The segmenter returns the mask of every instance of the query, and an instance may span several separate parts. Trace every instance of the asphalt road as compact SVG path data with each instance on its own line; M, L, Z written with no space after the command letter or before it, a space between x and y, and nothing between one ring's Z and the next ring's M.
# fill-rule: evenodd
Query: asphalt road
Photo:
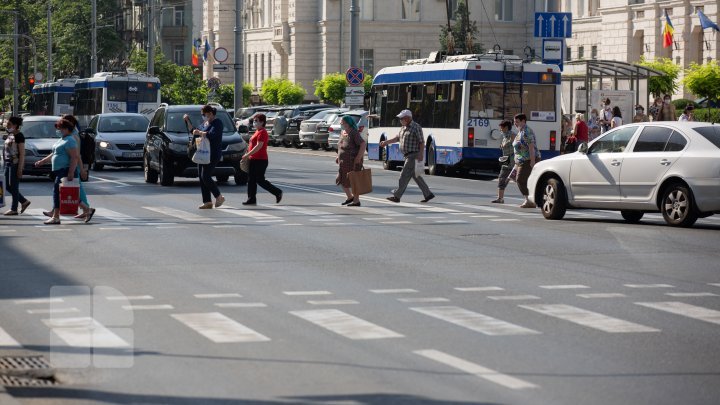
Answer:
M667 228L659 215L649 215L638 225L625 224L618 213L603 211L569 212L564 221L546 221L537 210L522 210L516 185L510 184L505 205L491 205L497 183L489 177L457 178L425 177L437 198L426 205L412 182L400 205L385 200L400 176L373 163L375 192L362 198L362 207L340 207L345 195L334 185L336 170L332 153L271 148L268 178L285 191L281 205L262 190L257 208L243 208L246 187L220 185L228 201L222 209L200 211L199 182L180 178L174 187L144 184L140 169L96 171L87 188L97 213L90 226L66 218L60 227L41 226L41 211L51 205L51 182L28 179L21 188L32 204L24 216L0 218L0 356L42 354L55 368L55 387L0 387L0 403L19 403L270 404L717 404L720 397L720 268L718 257L720 218L701 219L692 229Z

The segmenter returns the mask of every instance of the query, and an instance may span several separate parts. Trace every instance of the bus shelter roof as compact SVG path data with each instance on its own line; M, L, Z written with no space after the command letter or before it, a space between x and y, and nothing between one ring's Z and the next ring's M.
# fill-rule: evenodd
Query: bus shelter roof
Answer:
M653 76L664 76L662 72L638 65L620 61L600 60L576 60L564 62L563 79L581 79L587 77L611 77L618 80L639 80L646 79Z

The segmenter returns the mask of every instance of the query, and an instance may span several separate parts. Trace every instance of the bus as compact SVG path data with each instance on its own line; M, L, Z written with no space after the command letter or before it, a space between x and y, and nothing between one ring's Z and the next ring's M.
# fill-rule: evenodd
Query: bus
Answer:
M158 78L136 73L99 72L91 78L79 79L75 84L75 105L74 114L82 128L86 127L93 116L103 113L116 113L120 112L141 113L150 119L154 111L160 106L160 82Z
M73 107L71 101L73 95L76 78L69 78L65 79L61 79L55 82L44 83L35 85L32 90L32 104L31 115L47 115L58 116L73 113Z
M525 62L517 56L496 52L482 55L460 55L438 58L411 60L402 66L384 68L374 77L370 102L370 125L368 141L368 159L382 161L385 169L393 170L404 161L397 142L380 149L379 143L398 134L400 124L395 115L407 108L413 113L413 119L422 126L426 144L425 159L430 174L438 175L448 171L488 168L496 168L501 155L499 123L506 119L511 121L517 113L526 113L528 125L534 132L543 159L558 155L560 148L559 136L561 129L561 74L557 65Z

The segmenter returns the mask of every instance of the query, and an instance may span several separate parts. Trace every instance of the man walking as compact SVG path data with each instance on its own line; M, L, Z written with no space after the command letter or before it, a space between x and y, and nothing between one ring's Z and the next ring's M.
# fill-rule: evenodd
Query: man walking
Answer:
M393 143L400 142L400 150L404 156L404 164L402 170L398 188L392 191L393 196L387 197L389 201L399 203L402 196L411 178L417 183L423 194L424 198L421 202L427 202L436 197L430 190L422 177L415 174L415 165L423 161L424 147L424 138L421 126L412 120L412 115L411 111L406 109L402 111L397 115L402 125L398 135L394 138L383 141L378 144L381 148Z

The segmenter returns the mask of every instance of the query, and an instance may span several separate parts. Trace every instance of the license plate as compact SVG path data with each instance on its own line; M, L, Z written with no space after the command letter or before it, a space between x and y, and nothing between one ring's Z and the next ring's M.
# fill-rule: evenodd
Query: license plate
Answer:
M142 152L124 152L123 155L124 158L142 158Z

